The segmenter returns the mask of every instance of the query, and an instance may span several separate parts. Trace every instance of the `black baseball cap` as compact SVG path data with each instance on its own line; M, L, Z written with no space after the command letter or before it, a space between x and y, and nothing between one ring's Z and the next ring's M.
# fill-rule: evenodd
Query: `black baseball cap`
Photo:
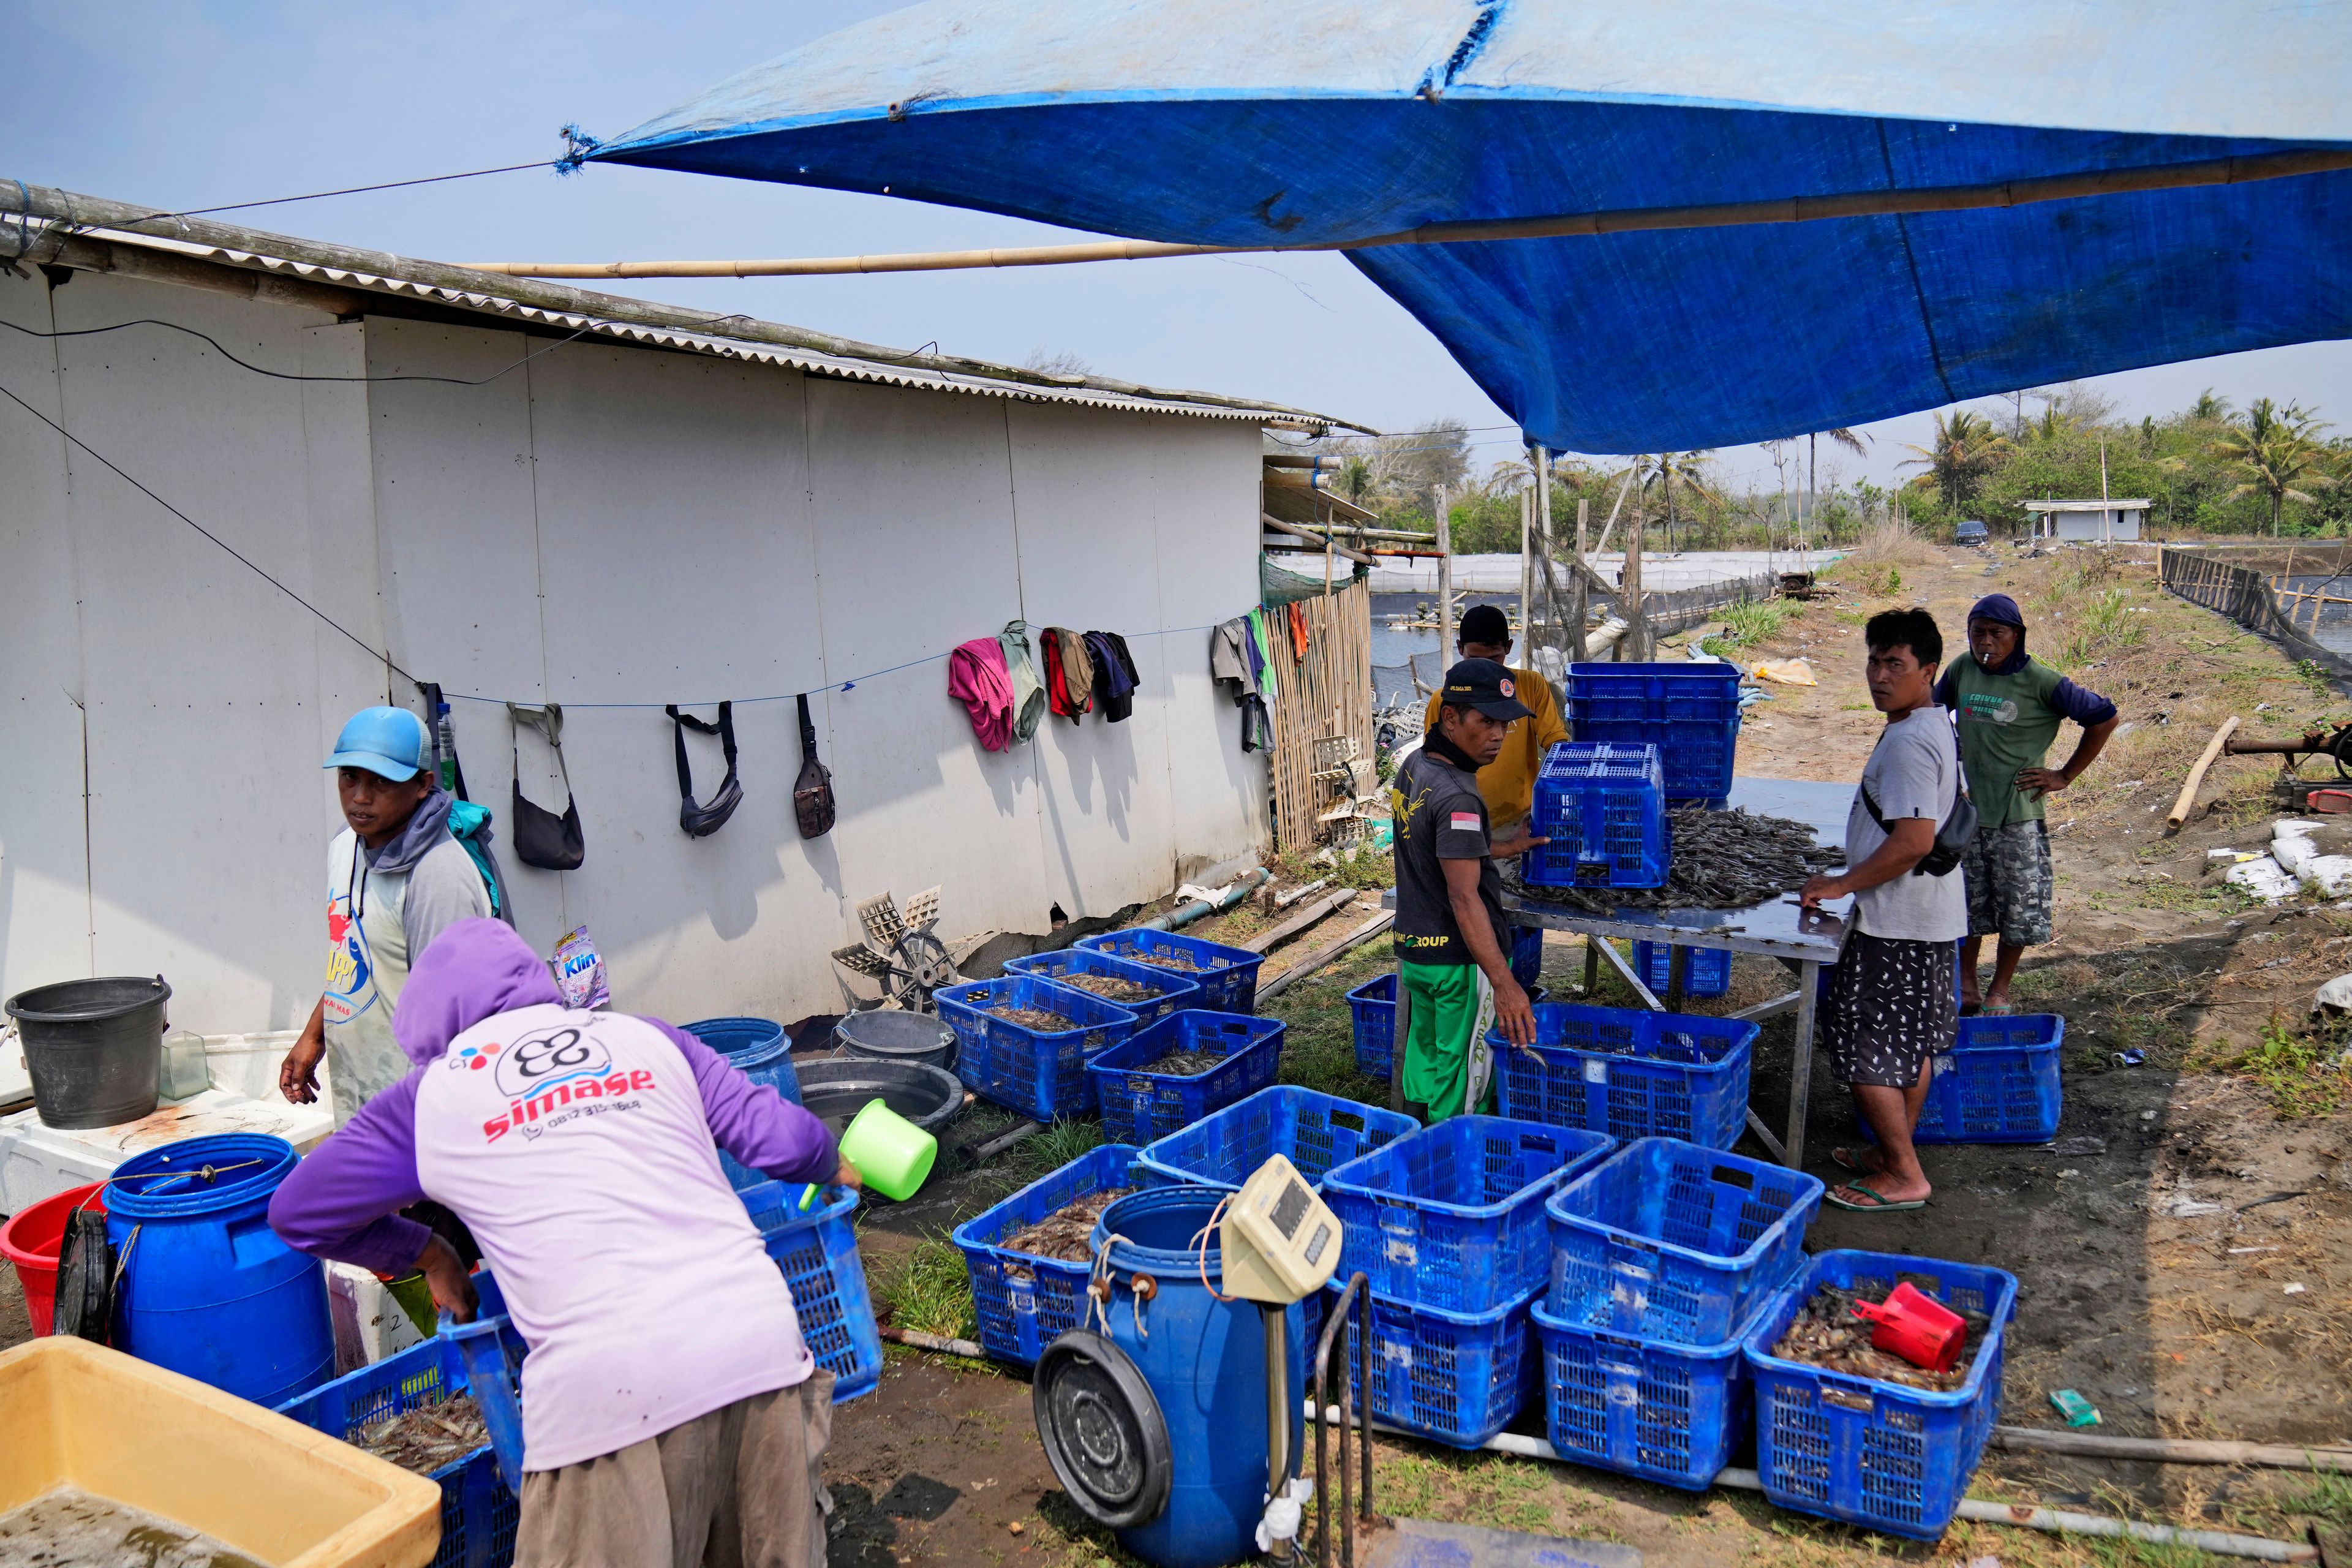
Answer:
M1468 658L1458 661L1448 670L1441 698L1444 704L1472 708L1496 721L1508 721L1531 716L1531 710L1516 698L1517 680L1510 669L1496 661L1481 658Z

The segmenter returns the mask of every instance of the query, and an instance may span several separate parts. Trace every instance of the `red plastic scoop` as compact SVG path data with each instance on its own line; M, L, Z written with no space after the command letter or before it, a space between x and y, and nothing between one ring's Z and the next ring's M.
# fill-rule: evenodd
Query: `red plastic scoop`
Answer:
M1965 1320L1906 1282L1895 1287L1883 1305L1856 1301L1853 1313L1874 1322L1873 1346L1932 1372L1948 1372L1956 1364L1966 1338Z

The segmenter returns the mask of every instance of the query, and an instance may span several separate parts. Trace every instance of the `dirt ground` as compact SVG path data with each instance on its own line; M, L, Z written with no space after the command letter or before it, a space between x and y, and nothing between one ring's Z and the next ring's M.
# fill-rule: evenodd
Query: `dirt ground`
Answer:
M1927 1155L1937 1200L1922 1213L1867 1216L1824 1210L1808 1242L1990 1263L2021 1277L2002 1420L2054 1428L2048 1395L2071 1387L2101 1409L2104 1433L2315 1443L2352 1439L2352 1188L2333 1040L2305 1026L2313 987L2352 965L2352 912L2309 901L2251 910L2209 879L2208 849L2263 847L2275 759L2222 759L2185 830L2165 837L2162 816L2216 722L2235 711L2248 732L2292 734L2352 704L2306 679L2268 645L2160 593L2150 560L2084 574L2079 552L2048 559L1923 548L1915 561L1857 567L1742 658L1805 656L1821 679L1749 710L1739 752L1742 774L1851 781L1879 726L1861 680L1861 623L1878 607L1924 602L1958 644L1967 605L1998 588L2024 605L2037 649L2117 702L2126 724L2097 765L2049 810L2059 876L2056 941L2028 957L2016 999L2066 1017L2065 1117L2052 1145L1939 1147ZM1021 1374L896 1348L880 1393L841 1412L830 1468L840 1494L834 1564L1126 1562L1115 1544L1070 1509L1042 1459ZM1927 1548L1779 1513L1754 1495L1721 1489L1696 1498L1596 1471L1382 1438L1374 1482L1382 1510L1638 1545L1658 1568L1746 1562L1843 1563L1886 1557L1953 1563L2200 1563L2197 1552L1961 1525ZM2291 1472L2146 1465L1989 1451L1971 1495L2300 1540L2308 1519L2352 1522L2352 1489ZM1293 990L1271 1009L1290 1021L1284 1079L1377 1099L1385 1088L1352 1074L1345 992L1388 963L1378 941ZM994 1170L933 1185L919 1215L876 1210L866 1253L883 1293L909 1249L1018 1184ZM1814 1074L1808 1168L1833 1181L1828 1150L1853 1135L1851 1107L1824 1070ZM1769 1124L1785 1118L1791 1024L1767 1024L1756 1061L1753 1101ZM1696 1009L1729 1012L1787 989L1776 965L1741 958L1730 995ZM1580 939L1552 936L1544 977L1556 998L1576 994L1584 970ZM1233 940L1273 922L1247 908L1201 929ZM2111 593L2106 635L2074 643L2088 602ZM2143 1065L2116 1067L2116 1053L2137 1048ZM1541 1436L1539 1411L1516 1428Z

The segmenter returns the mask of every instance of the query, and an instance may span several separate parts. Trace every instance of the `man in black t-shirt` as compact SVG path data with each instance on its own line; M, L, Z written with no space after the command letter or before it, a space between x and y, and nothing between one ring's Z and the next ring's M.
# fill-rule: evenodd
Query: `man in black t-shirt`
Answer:
M1406 1038L1400 1041L1403 1098L1429 1121L1492 1108L1492 1063L1485 1035L1495 1022L1515 1045L1530 1044L1536 1031L1528 997L1510 973L1496 858L1522 852L1546 840L1524 837L1494 843L1476 774L1497 755L1510 723L1531 711L1517 699L1513 673L1494 660L1461 660L1447 673L1435 727L1400 768L1391 789L1397 889L1394 935L1401 996L1409 1015Z

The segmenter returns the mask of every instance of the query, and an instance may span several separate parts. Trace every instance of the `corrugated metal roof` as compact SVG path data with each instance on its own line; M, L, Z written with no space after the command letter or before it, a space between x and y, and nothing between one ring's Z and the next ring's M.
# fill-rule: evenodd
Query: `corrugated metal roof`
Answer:
M626 320L625 311L583 312L534 305L497 291L464 289L396 275L309 262L263 252L82 224L54 226L75 237L121 245L348 289L359 289L635 344L793 368L806 373L914 389L999 397L1018 401L1290 426L1311 421L1354 428L1346 422L1276 405L1227 405L1190 400L1180 394L1143 395L1083 386L1050 387L980 374L906 366L750 340L719 331L701 332ZM50 226L34 220L34 234ZM734 314L713 321L746 321Z

